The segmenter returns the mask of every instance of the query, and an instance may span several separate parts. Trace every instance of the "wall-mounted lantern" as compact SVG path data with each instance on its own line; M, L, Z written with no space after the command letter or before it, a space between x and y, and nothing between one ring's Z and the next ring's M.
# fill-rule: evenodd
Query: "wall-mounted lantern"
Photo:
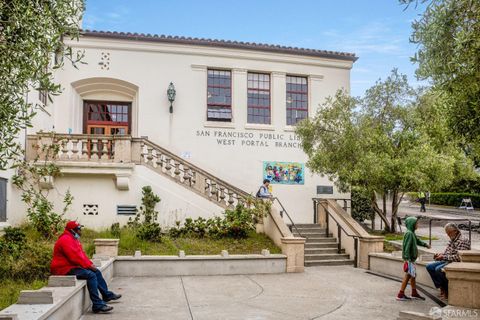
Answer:
M173 103L175 99L176 93L175 87L173 83L174 82L170 82L169 86L167 90L167 94L169 102L170 102L170 106L169 111L171 113L173 113Z

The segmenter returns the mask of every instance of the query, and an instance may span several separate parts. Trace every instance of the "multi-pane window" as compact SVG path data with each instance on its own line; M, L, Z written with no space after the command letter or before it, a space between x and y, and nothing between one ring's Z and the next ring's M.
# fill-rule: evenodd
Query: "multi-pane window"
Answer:
M287 125L296 125L300 121L308 117L308 84L306 77L292 76L286 76L286 101L287 121Z
M248 73L248 123L267 124L271 124L270 96L270 74Z
M232 99L231 88L231 72L227 70L208 70L207 93L207 121L221 121L230 122L232 119L232 110L231 103Z
M88 123L105 122L123 123L128 124L129 120L129 104L114 103L108 102L85 102Z

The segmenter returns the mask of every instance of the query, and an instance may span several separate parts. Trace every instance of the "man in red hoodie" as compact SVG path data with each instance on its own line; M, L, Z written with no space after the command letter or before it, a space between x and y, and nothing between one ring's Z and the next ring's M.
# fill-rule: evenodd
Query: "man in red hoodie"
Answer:
M83 226L75 221L69 221L67 224L63 234L59 238L55 244L54 248L53 257L51 264L51 273L54 275L75 275L78 279L87 280L87 286L91 300L93 305L92 309L94 313L104 313L113 310L113 307L107 305L106 302L119 299L122 296L109 291L106 283L101 273L86 255L79 240ZM103 299L100 298L99 291L100 291Z

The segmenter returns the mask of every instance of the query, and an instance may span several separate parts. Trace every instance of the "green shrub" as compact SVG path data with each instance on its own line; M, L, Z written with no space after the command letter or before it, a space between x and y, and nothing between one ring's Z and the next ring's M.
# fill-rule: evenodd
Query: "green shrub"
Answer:
M362 222L367 219L372 219L375 213L371 205L371 200L369 194L365 191L361 189L357 188L352 188L351 192L351 196L352 216L355 220Z
M19 257L25 249L26 244L27 240L26 239L26 235L20 228L12 227L8 227L4 229L5 234L0 239L0 255L5 256L10 256L15 259Z
M27 237L25 231L20 228L5 228L5 234L0 240L0 280L9 279L17 279L25 281L32 281L38 279L43 280L48 278L50 272L49 268L52 255L52 246L48 242L40 241L34 237Z
M134 219L129 219L128 226L134 231L136 235L139 239L157 242L161 241L161 227L157 221L158 213L155 209L155 207L161 200L157 195L153 193L151 186L144 186L142 189L142 205L140 211L136 215Z
M480 207L480 194L462 193L432 193L430 196L430 203L433 204L452 206L457 207L461 205L462 199L467 198L471 198L474 208Z
M216 217L207 219L200 217L194 220L191 218L186 218L182 227L180 221L177 221L175 227L170 228L169 235L174 238L183 237L191 237L204 238L202 237L219 238L227 237L234 238L246 238L251 230L255 230L255 223L264 215L264 211L258 207L238 204L234 209L227 209L225 212L223 217Z
M113 236L119 238L121 233L120 223L116 222L118 223L113 223L110 228L110 231Z

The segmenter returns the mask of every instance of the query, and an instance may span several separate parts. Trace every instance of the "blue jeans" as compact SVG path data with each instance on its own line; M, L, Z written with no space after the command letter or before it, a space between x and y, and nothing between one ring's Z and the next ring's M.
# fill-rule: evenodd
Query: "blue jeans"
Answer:
M449 262L445 261L436 261L431 263L427 264L426 268L429 273L436 288L441 288L447 292L448 292L448 281L444 272L441 271L442 268L446 266Z
M78 268L74 268L69 271L68 275L76 275L77 279L86 280L90 298L93 305L93 309L97 309L107 304L102 300L99 295L99 290L104 300L105 299L109 299L113 294L113 292L109 291L106 283L100 270L93 271L88 269Z

